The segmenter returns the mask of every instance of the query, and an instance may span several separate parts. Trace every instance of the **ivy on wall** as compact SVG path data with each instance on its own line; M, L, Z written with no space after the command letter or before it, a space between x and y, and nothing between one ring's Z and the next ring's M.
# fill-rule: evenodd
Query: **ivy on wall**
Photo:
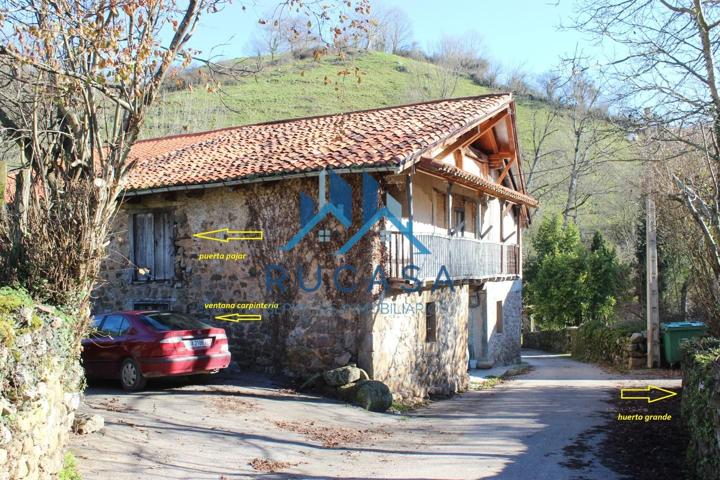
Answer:
M681 344L683 378L682 415L690 436L687 454L687 470L689 478L707 480L720 479L720 339L714 338L691 339Z

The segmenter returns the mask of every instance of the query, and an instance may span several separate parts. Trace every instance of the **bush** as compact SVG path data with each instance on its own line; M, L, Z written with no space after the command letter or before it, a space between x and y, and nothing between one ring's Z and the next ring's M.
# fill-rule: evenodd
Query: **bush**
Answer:
M711 480L720 478L720 339L714 338L689 339L681 344L681 361L683 373L682 416L690 437L686 458L687 470L690 478Z
M76 460L72 453L68 452L65 455L62 469L59 473L58 480L82 480L82 479L77 467Z
M525 302L528 310L541 328L554 329L578 325L586 321L607 321L612 318L617 301L626 291L627 268L618 261L615 249L606 242L600 234L596 232L589 249L581 242L578 229L572 222L564 226L558 214L543 220L532 243L536 254L529 259L525 273Z
M573 357L579 360L588 362L611 363L621 367L627 341L630 335L640 329L638 325L610 325L602 321L594 320L582 324L575 333L571 345L571 352Z

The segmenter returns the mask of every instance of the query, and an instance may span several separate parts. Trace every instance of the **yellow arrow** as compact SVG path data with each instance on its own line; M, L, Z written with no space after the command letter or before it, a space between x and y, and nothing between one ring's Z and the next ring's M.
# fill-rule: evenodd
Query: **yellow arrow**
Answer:
M194 234L193 237L226 243L231 241L248 240L264 240L263 231L255 230L231 230L228 228L223 228Z
M262 321L262 315L258 314L240 314L234 313L236 314L228 314L214 317L215 319L223 321L235 322L248 321Z
M652 403L667 399L677 395L677 393L663 388L651 385L644 388L627 388L621 389L621 399L628 400L647 400L648 403ZM665 394L651 400L650 392L654 390L664 393ZM648 395L632 395L637 393L645 393Z

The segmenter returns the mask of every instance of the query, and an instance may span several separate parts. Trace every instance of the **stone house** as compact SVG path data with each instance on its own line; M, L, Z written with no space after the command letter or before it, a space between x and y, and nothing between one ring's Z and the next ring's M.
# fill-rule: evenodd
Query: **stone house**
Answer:
M241 366L301 376L353 362L390 386L397 398L416 398L465 390L469 364L507 364L520 359L522 232L527 223L527 209L538 204L525 190L515 128L515 105L511 94L489 95L229 128L140 141L132 149L133 164L121 211L117 215L102 280L94 295L96 312L126 309L171 309L203 317L227 329L233 357Z

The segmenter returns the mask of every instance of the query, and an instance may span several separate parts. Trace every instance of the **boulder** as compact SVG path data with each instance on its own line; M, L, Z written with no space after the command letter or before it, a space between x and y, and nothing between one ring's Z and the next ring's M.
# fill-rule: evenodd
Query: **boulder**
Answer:
M346 402L353 402L355 398L356 393L360 385L364 384L366 380L360 380L357 382L348 384L336 387L335 388L335 393L337 397Z
M73 432L80 434L89 434L98 431L104 427L104 420L102 416L95 414L91 415L83 414L78 414L74 419L72 427Z
M628 368L631 369L640 369L645 367L647 362L645 357L641 358L634 357L630 357L628 360Z
M355 404L370 411L379 412L384 412L391 406L393 398L388 386L379 381L371 380L360 382L355 393Z
M645 342L645 338L643 334L638 332L634 333L630 336L630 342L634 344L639 343Z
M367 374L361 369L352 364L327 371L323 373L323 378L326 384L335 387L346 385L357 381L361 379L368 379Z

